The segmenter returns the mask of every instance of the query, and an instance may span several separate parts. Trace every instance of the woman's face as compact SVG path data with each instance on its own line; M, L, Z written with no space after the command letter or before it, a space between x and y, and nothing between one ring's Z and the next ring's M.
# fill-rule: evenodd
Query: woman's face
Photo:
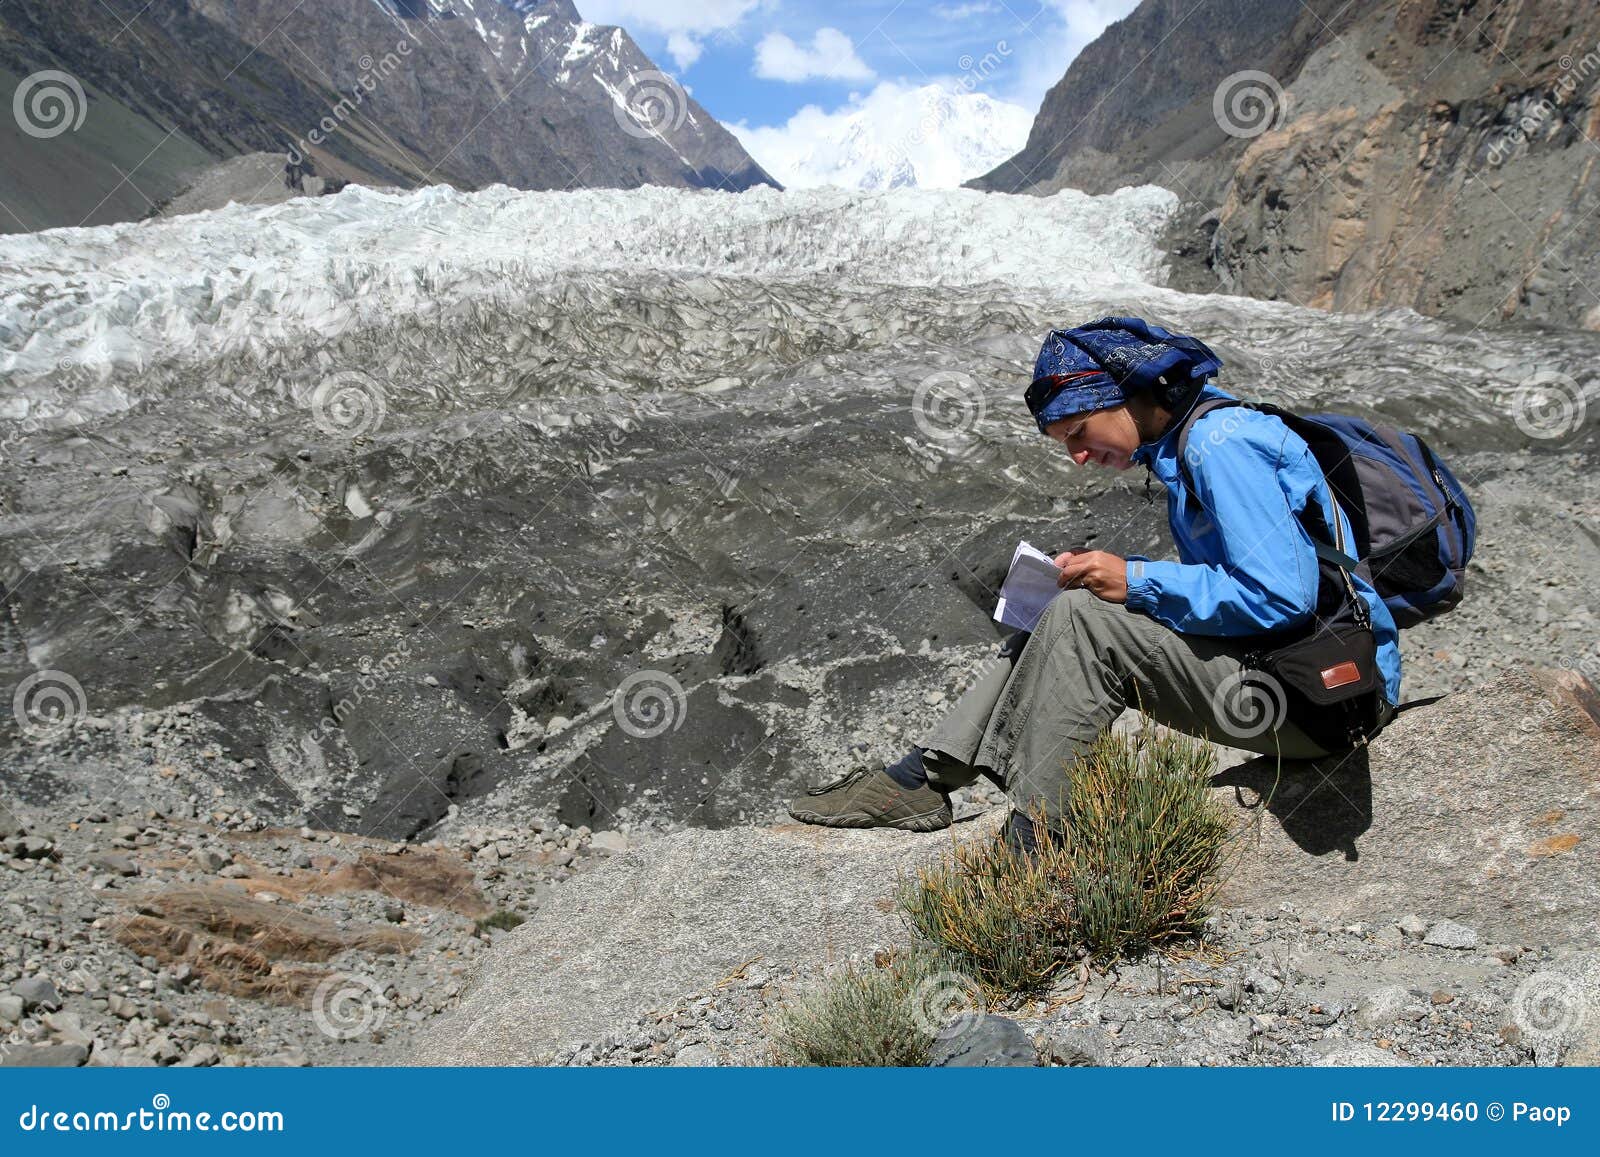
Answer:
M1132 455L1141 443L1139 430L1126 405L1060 419L1051 423L1044 429L1047 435L1065 445L1074 462L1080 465L1091 463L1123 471L1133 466Z

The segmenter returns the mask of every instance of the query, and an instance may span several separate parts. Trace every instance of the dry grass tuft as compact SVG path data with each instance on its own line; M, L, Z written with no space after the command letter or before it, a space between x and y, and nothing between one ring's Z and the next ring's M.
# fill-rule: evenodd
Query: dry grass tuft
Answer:
M1208 791L1216 757L1209 744L1177 733L1147 728L1132 736L1105 734L1068 770L1069 794L1060 833L1052 837L1039 810L1032 813L1041 843L1035 856L1021 856L999 840L963 846L941 865L922 871L902 889L900 902L913 929L951 956L955 967L977 979L992 1002L1044 991L1080 950L1101 961L1138 955L1200 932L1218 883L1231 827Z

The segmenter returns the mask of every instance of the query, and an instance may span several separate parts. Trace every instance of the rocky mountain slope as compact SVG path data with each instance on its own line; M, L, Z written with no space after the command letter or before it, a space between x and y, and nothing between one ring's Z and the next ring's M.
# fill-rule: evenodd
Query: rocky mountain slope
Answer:
M964 796L951 832L836 831L790 824L627 836L540 820L458 828L441 840L406 844L306 827L280 827L218 794L136 803L76 796L0 810L0 1065L182 1066L394 1063L695 1065L771 1063L773 1015L834 968L908 943L892 899L901 875L965 840L989 838L1004 813L988 788ZM1515 670L1488 684L1402 716L1359 762L1267 769L1235 752L1213 781L1238 834L1223 900L1200 940L1172 954L1069 972L1046 998L997 1011L1021 1024L1021 1062L1084 1065L1579 1065L1600 1062L1600 958L1592 939L1600 789L1600 699L1574 673ZM985 1026L957 1023L953 1045L982 1054Z
M0 143L8 161L0 176L0 231L137 219L188 187L209 164L258 151L307 158L321 178L406 187L441 182L471 189L498 181L521 188L628 187L651 184L738 189L770 181L731 135L646 57L623 29L585 23L570 0L453 0L435 4L396 0L329 0L286 8L269 0L16 0L0 9L0 94L9 109L17 90L45 72L67 76L37 81L25 93L36 131L11 118L0 119ZM67 127L47 118L66 108Z
M985 190L1044 193L1067 186L1097 191L1148 181L1172 188L1188 202L1167 238L1180 288L1222 290L1341 311L1396 304L1477 323L1512 319L1600 327L1600 244L1592 219L1600 202L1600 9L1582 0L1428 0L1280 3L1269 0L1147 0L1083 51L1045 100L1024 151L971 184Z

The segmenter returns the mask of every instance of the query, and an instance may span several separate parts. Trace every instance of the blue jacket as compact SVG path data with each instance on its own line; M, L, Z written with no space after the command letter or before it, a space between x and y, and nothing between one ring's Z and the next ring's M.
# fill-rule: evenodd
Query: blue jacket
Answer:
M1127 560L1128 609L1147 614L1181 633L1227 637L1244 636L1307 623L1315 606L1319 575L1313 542L1295 515L1314 497L1329 527L1336 508L1322 472L1305 442L1274 416L1234 406L1206 414L1193 424L1188 441L1190 464L1200 506L1190 503L1177 456L1177 426L1155 442L1142 444L1132 456L1167 486L1169 522L1180 561L1155 561L1135 555ZM1399 703L1401 672L1398 632L1390 612L1371 586L1355 575L1354 584L1369 607L1386 697L1391 704ZM1233 397L1215 386L1205 386L1200 399ZM1349 523L1338 510L1347 541L1351 540Z

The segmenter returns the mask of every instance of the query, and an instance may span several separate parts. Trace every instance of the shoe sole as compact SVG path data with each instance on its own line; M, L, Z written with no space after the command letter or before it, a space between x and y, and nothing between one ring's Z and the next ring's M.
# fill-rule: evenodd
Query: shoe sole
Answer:
M826 815L820 813L790 808L788 813L797 821L820 826L843 828L872 828L887 827L916 832L932 832L951 826L953 819L941 810L893 820L887 820L861 812L855 812Z

